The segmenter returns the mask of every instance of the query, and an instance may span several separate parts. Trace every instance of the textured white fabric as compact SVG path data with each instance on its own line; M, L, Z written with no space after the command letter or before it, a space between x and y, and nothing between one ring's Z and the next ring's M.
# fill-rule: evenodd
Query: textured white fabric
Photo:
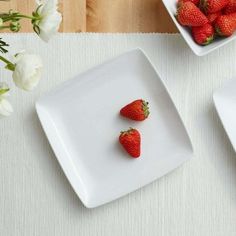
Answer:
M2 35L3 39L9 42L15 52L24 48L41 55L45 65L43 78L36 90L29 93L13 88L11 99L15 112L11 117L0 121L0 236L22 235L31 236L59 236L63 235L74 236L123 236L155 235L162 236L236 236L236 156L218 118L213 105L212 96L214 90L227 80L236 75L236 42L231 43L225 47L205 57L197 57L190 50L179 35L151 34L95 34L60 34L47 44L42 42L33 34ZM189 131L195 150L195 157L191 160L173 172L146 187L118 200L98 208L90 210L83 207L64 175L48 143L37 118L34 106L36 99L42 94L61 82L69 79L78 73L90 67L132 48L141 47L150 57L166 84ZM11 80L11 73L1 69L0 74L0 80Z

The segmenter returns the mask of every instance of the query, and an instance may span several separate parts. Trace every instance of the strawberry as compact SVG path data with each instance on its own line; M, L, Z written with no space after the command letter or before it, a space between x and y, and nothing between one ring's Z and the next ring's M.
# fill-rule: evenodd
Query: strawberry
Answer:
M189 26L201 26L209 22L208 21L207 17L200 11L200 9L191 2L185 2L178 8L177 13L177 18L178 22L182 25Z
M130 155L135 158L138 158L140 155L141 138L140 134L137 129L130 128L130 129L126 131L122 131L119 137L119 141L120 143L128 153Z
M143 121L144 120L148 117L150 112L149 113L148 103L141 99L137 100L136 100L127 105L120 110L120 114L123 116L133 120L139 121Z
M217 18L218 17L222 14L220 10L219 12L213 13L209 13L211 14L206 15L210 23L214 24Z
M236 29L236 13L232 13L227 15L222 15L218 17L215 23L215 29L217 33L219 36L223 36L228 37L232 35Z
M201 45L205 45L209 44L213 41L214 35L214 29L211 24L210 25L209 23L202 26L194 27L192 27L192 34L194 39L197 43Z
M224 14L228 14L236 12L236 0L230 0L229 3L225 8L223 12Z
M188 2L189 1L195 4L195 5L199 5L200 0L178 0L177 2L177 6L180 7L184 2Z
M217 12L221 10L229 4L229 0L200 0L200 8L206 12L207 14L212 13L213 13Z

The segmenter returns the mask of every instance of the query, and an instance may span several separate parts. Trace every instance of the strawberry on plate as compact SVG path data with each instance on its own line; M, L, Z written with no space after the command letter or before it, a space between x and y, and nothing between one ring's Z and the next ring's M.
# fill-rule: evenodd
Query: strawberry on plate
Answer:
M206 12L207 14L209 13L213 13L218 12L228 5L229 4L229 0L200 0L200 8Z
M196 27L192 27L192 35L194 39L196 42L197 43L201 45L207 45L211 43L213 41L214 37L214 29L212 25L210 24L204 24L206 25Z
M131 128L130 129L126 131L122 131L119 137L119 141L120 143L130 156L134 158L138 158L140 156L141 144L141 137L139 131L135 129Z
M149 103L141 99L139 99L130 103L124 107L120 110L120 114L125 117L130 119L138 121L142 121L146 119L149 115L150 114L148 104Z
M221 36L228 37L232 35L236 29L236 13L232 13L227 15L222 15L218 17L215 23L215 29L218 35Z
M213 13L210 13L206 15L208 19L211 24L214 24L217 18L221 15L222 15L221 11Z
M224 14L228 14L236 12L236 0L230 0L228 5L227 5L223 11Z
M186 26L201 26L206 24L207 22L208 24L208 20L207 18L196 5L191 2L184 2L177 10L177 19L180 24Z

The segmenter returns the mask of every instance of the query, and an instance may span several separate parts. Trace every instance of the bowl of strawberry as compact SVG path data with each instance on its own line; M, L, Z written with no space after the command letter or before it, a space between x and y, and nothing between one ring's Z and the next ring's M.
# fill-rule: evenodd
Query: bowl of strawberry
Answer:
M236 38L236 0L177 0L177 2L170 0L163 0L163 2L176 25L185 40L190 47L196 55L201 56L205 55L210 52L226 44Z

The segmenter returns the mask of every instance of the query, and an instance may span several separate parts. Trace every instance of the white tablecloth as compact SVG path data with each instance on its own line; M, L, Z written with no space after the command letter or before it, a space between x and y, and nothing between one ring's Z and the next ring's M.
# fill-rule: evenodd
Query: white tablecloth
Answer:
M162 236L236 236L236 156L224 131L214 108L212 98L213 91L226 81L236 75L236 43L231 43L225 47L205 57L198 57L193 54L179 35L153 34L90 34L60 34L47 44L43 43L33 34L2 35L12 46L14 52L20 49L25 48L42 56L45 65L43 78L38 88L30 94L15 88L12 89L11 101L16 111L11 117L0 121L0 236L6 236L20 235L27 236L58 236L62 235L75 236L123 236L155 235ZM157 181L125 197L96 209L86 209L75 194L63 173L50 147L37 118L34 106L36 99L42 94L61 82L69 79L78 73L88 68L134 47L141 47L149 56L165 81L189 131L195 150L195 157L178 169ZM11 80L11 73L1 69L0 74L0 80Z

